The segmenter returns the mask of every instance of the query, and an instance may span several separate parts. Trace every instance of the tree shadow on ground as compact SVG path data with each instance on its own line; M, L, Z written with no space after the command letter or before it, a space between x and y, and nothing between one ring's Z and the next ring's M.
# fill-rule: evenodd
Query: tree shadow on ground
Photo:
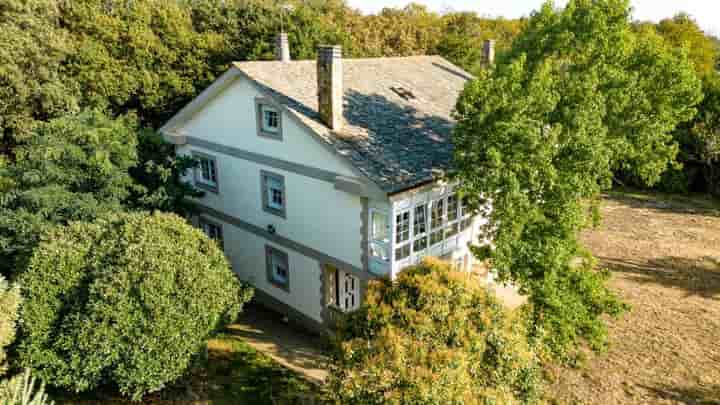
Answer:
M705 257L694 259L679 257L665 257L641 261L622 260L608 257L598 257L604 265L614 272L626 273L631 280L640 284L651 283L659 284L665 287L685 290L688 296L697 296L708 299L720 300L720 257Z
M653 393L659 398L672 401L683 404L692 405L720 405L720 384L711 384L713 385L702 387L674 387L662 386L658 387L640 386Z

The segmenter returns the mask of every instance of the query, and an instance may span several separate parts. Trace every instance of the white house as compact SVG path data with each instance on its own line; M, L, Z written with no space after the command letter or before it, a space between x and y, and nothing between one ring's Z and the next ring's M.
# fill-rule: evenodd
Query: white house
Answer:
M438 56L361 59L343 59L339 46L321 46L316 61L290 61L286 35L279 36L277 61L237 63L160 129L180 155L192 155L201 162L189 180L207 192L197 202L201 213L197 223L211 236L219 240L239 277L255 287L257 300L310 329L322 331L337 311L351 311L360 305L367 280L379 277L395 277L403 268L430 254L452 260L460 268L469 269L473 262L467 244L478 240L481 218L473 218L451 186L439 180L450 165L452 150L449 138L453 122L451 115L458 95L471 75Z

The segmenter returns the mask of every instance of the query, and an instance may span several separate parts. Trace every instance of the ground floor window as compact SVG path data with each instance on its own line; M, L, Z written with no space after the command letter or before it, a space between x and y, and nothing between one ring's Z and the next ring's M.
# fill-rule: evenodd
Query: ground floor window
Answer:
M218 243L221 248L223 247L223 234L222 227L220 224L213 222L201 217L199 220L199 225L201 229L209 238L214 240Z
M289 292L290 284L290 273L287 253L266 244L266 266L268 281L277 287L285 290Z
M333 266L325 266L326 284L326 297L327 305L334 307L344 312L348 312L358 309L360 305L360 279L345 271L340 270Z

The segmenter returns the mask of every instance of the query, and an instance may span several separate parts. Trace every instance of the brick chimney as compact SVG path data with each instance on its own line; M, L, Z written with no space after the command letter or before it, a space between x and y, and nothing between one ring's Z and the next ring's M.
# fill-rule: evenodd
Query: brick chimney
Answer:
M278 61L284 62L288 62L291 60L290 55L290 51L288 37L286 33L282 32L277 36L276 41L276 56Z
M494 64L495 56L495 48L496 40L485 40L483 43L483 62L484 66L490 66Z
M318 98L319 111L322 122L332 129L336 130L340 129L342 125L343 107L343 86L342 79L343 75L342 66L342 50L340 46L320 46L318 50L317 61L317 76Z

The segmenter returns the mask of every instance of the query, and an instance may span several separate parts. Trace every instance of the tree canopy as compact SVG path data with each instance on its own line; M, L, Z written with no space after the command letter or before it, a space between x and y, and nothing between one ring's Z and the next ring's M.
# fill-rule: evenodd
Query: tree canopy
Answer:
M586 338L598 349L604 344L605 328L599 316L619 313L623 306L604 284L606 273L593 270L594 260L577 242L577 233L597 220L598 194L611 186L614 171L627 171L648 184L656 183L679 151L671 133L679 123L690 120L701 97L700 83L686 54L668 47L656 33L633 33L630 21L630 6L627 0L571 0L565 9L556 9L548 2L530 18L527 26L498 65L467 85L457 104L458 124L454 132L456 177L461 180L462 190L477 207L490 206L488 230L494 247L475 249L481 257L490 257L501 280L515 281L529 296L536 336L548 336L546 341L555 353L564 356L577 340Z
M540 395L539 361L535 352L528 342L524 323L505 313L503 307L468 273L451 271L449 263L427 258L422 264L403 270L395 281L379 280L370 283L363 308L341 321L336 339L336 363L331 370L329 389L335 399L344 404L440 404L531 403Z

